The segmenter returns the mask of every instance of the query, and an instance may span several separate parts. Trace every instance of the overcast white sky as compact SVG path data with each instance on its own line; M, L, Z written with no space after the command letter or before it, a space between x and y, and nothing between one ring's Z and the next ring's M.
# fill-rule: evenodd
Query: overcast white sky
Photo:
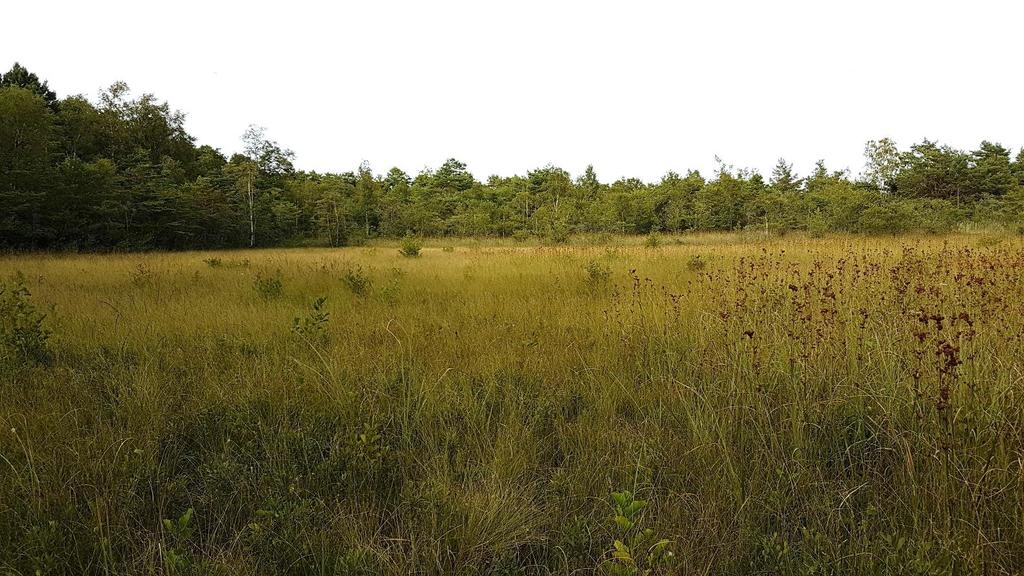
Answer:
M650 2L644 1L490 1L232 2L212 0L167 2L58 0L45 2L6 2L0 10L0 65L5 71L16 60L49 81L60 96L79 92L91 97L115 80L124 80L137 92L151 92L188 114L188 128L199 140L231 153L248 123L266 126L270 136L297 153L297 167L321 171L349 171L366 159L377 173L396 165L411 173L456 156L479 178L520 173L552 162L577 175L591 162L604 182L628 175L656 181L666 170L713 169L715 154L734 165L768 172L781 155L805 174L819 157L833 167L861 171L863 142L889 135L904 147L925 137L968 149L987 138L1017 149L1024 144L1024 46L1021 42L1024 2L977 0L971 2L872 0Z

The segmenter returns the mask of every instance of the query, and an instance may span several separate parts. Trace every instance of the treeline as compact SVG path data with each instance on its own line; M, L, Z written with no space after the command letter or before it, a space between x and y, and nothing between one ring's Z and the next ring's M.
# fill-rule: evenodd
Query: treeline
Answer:
M0 246L16 249L178 249L311 244L346 245L375 237L426 236L540 236L556 242L581 232L644 234L661 231L760 229L884 233L910 230L947 231L966 221L994 223L1016 228L1024 221L1024 149L1015 154L999 144L984 142L974 151L963 151L926 141L902 151L887 139L866 144L866 172L856 178L818 163L812 174L801 177L782 159L767 178L758 173L722 165L710 179L693 170L684 175L669 172L656 184L632 178L603 184L591 167L577 177L550 165L519 176L476 179L465 164L451 158L439 168L410 175L397 168L377 176L365 163L352 173L324 174L294 170L292 153L252 127L243 135L243 152L228 157L210 146L200 145L184 130L184 115L148 94L133 98L125 84L116 82L93 102L80 95L59 99L44 81L17 64L0 79Z

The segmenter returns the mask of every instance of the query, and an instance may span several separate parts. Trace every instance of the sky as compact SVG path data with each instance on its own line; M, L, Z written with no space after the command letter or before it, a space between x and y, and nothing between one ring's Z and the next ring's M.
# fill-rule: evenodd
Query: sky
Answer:
M320 172L353 170L364 160L379 174L395 165L413 174L455 156L478 177L519 174L551 163L577 175L592 163L603 182L631 176L654 182L668 170L714 172L716 160L768 174L781 156L806 175L820 158L832 169L862 170L864 142L889 136L903 148L927 138L968 150L987 138L1017 150L1024 145L1024 50L1019 43L1024 4L1018 1L816 0L667 2L386 0L354 2L112 1L55 0L4 3L0 28L0 66L6 71L16 60L46 80L59 96L80 93L95 99L99 89L124 80L136 94L149 92L187 114L187 128L198 140L230 154L240 148L240 136L249 124L265 126L268 136L296 152L296 167Z

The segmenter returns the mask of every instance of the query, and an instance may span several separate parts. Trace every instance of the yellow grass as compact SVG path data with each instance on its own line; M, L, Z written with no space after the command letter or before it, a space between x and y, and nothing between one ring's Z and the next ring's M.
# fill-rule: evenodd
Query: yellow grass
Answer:
M617 537L608 495L624 488L650 500L642 524L670 541L677 560L655 569L675 573L1014 573L1024 569L1021 384L1024 323L1024 245L1017 237L826 237L705 234L662 238L655 249L636 238L581 238L563 247L488 240L428 241L418 259L400 256L395 243L352 248L104 255L16 255L0 257L0 279L22 274L33 304L47 314L52 362L39 366L8 353L0 392L0 570L108 573L587 573L600 568ZM317 297L326 297L323 329L298 330ZM259 293L257 279L280 279L281 295ZM189 508L195 509L188 529L167 528ZM369 279L364 294L355 293L346 275Z

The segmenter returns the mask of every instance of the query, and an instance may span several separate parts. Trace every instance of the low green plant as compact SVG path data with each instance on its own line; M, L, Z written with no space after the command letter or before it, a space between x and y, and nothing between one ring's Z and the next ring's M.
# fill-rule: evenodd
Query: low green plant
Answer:
M591 260L586 266L587 282L588 286L592 289L598 289L607 285L611 276L611 269L595 260Z
M283 283L281 279L278 275L272 276L264 276L258 273L254 281L253 287L258 296L264 300L271 300L279 298L283 295Z
M206 265L211 268L248 268L250 264L250 259L232 260L225 260L219 257L211 257L203 260Z
M411 236L408 236L403 239L399 252L404 257L411 258L420 257L422 246L416 238Z
M188 540L191 536L193 529L191 525L191 520L194 513L194 508L188 508L177 520L167 519L163 519L162 524L168 535L177 543L181 543Z
M687 261L686 266L687 270L696 272L705 270L707 266L707 260L698 254L693 254Z
M194 508L189 508L177 519L162 519L162 525L169 545L163 552L163 562L167 573L178 574L186 572L190 565L189 556L187 549L189 541L192 536L193 528L191 522L194 512Z
M327 329L330 317L330 313L325 311L326 297L320 297L315 299L308 314L303 317L294 317L291 329L292 332L308 342L325 343L328 338Z
M647 501L635 499L631 491L612 492L613 517L616 539L608 553L610 557L602 565L604 572L610 576L649 576L669 567L673 561L674 555L668 547L671 541L657 538L652 529L641 527L644 512L648 505Z
M18 274L10 284L0 282L0 358L9 357L32 363L45 364L50 361L51 355L48 344L51 333L44 325L46 315L38 311L31 299L31 294L22 275Z
M406 272L400 268L392 268L383 286L379 290L379 294L383 301L392 304L396 302L401 290L402 280Z
M651 233L646 237L644 241L644 245L646 248L653 249L657 248L661 245L661 241L660 236L656 233Z
M346 269L342 276L342 280L349 290L354 294L358 296L366 296L369 292L372 282L368 275L367 276L359 265L355 267Z
M985 248L999 245L1011 237L1009 232L1003 229L992 229L994 230L987 231L978 237L977 244L980 247Z

